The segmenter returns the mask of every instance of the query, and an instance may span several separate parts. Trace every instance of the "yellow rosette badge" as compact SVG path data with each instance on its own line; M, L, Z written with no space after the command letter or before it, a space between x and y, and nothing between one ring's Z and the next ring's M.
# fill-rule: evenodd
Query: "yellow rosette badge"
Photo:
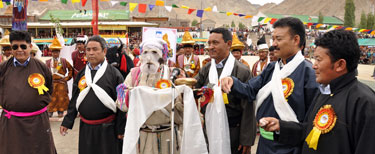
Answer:
M171 87L171 83L167 80L163 79L160 79L156 84L156 86L154 87L161 89L163 89Z
M317 148L317 147L320 135L323 134L327 133L331 131L335 125L337 118L333 109L331 106L332 105L324 105L317 113L313 122L314 127L313 128L305 140L309 146L309 148L313 148L315 151Z
M87 87L85 76L82 76L78 83L78 87L80 90L81 91Z
M44 85L45 83L45 79L41 74L37 73L35 73L31 74L28 78L28 82L31 87L37 89L39 94L39 95L43 95L44 93L44 91L49 91L49 89Z
M286 78L282 80L282 87L284 94L285 99L287 100L287 99L293 92L294 87L294 83L292 79L290 78Z

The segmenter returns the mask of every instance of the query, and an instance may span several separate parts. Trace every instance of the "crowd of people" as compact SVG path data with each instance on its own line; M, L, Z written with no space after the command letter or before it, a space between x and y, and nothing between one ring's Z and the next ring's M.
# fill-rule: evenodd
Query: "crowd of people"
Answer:
M57 154L49 120L55 111L63 120L60 127L60 134L66 136L73 127L78 115L80 124L78 150L80 154L115 154L119 153L132 154L202 153L229 154L249 154L259 131L260 135L256 152L260 154L300 153L304 154L323 153L343 154L350 153L375 153L375 147L367 145L375 140L374 126L375 92L371 88L357 80L356 75L358 63L361 59L363 50L373 53L372 49L364 49L359 47L356 34L350 31L340 30L333 30L322 34L315 40L314 63L308 60L303 52L310 49L306 47L306 28L298 18L286 17L276 21L273 25L271 46L267 45L264 35L257 41L256 49L260 59L251 67L242 57L246 46L243 39L247 36L232 32L225 28L216 28L211 30L207 43L202 49L210 56L201 63L198 56L194 52L195 41L189 31L183 34L181 44L177 47L175 63L168 59L171 55L170 43L166 37L162 39L152 38L141 41L140 34L134 34L130 43L132 47L107 47L106 40L99 36L86 37L82 36L77 37L76 48L71 55L73 64L59 55L63 45L55 38L49 47L52 57L45 63L32 56L31 35L25 31L14 31L0 40L3 52L0 61L0 106L2 110L0 117L0 153L34 153ZM67 82L73 78L72 96L69 100Z

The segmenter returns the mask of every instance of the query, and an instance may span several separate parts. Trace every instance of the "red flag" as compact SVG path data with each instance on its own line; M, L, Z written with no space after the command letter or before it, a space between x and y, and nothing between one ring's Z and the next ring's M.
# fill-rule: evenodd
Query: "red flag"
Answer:
M138 7L138 12L142 13L146 13L146 11L147 5L145 4L139 4Z
M188 9L188 14L190 14L196 10L197 9Z
M276 18L272 18L270 22L270 24L274 24L277 20Z
M313 25L313 23L308 23L307 26L309 27Z
M82 0L81 3L82 3L82 7L84 7L86 4L87 0Z
M98 24L98 15L99 13L98 0L92 0L92 4L93 16L92 14L93 20L92 18L93 33L95 35L99 35Z
M233 15L238 16L240 14L236 13L233 13Z

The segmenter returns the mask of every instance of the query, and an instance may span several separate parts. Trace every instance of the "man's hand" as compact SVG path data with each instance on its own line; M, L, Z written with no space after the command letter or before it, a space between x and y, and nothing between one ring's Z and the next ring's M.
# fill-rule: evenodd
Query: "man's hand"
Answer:
M275 131L280 131L280 127L279 120L273 117L264 117L259 120L259 126L263 128L264 130L272 132Z
M220 82L221 84L221 88L223 92L228 93L231 91L231 88L233 84L233 79L230 77L226 77L222 78Z
M63 126L60 126L60 133L63 137L64 136L69 133L67 133L68 128Z
M120 135L119 133L118 138L119 139L121 139L121 141L124 137L124 135Z
M239 152L242 148L242 154L250 154L251 150L251 148L252 147L248 146L239 145L238 150Z

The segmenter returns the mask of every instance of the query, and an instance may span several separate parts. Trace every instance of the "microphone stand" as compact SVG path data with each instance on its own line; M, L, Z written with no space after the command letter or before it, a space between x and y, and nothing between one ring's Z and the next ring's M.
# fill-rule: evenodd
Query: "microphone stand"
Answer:
M175 131L174 124L174 113L175 97L175 86L174 82L173 84L174 80L171 80L171 85L172 95L171 116L171 139L170 146L171 144L170 149L170 154L174 154L174 129Z

